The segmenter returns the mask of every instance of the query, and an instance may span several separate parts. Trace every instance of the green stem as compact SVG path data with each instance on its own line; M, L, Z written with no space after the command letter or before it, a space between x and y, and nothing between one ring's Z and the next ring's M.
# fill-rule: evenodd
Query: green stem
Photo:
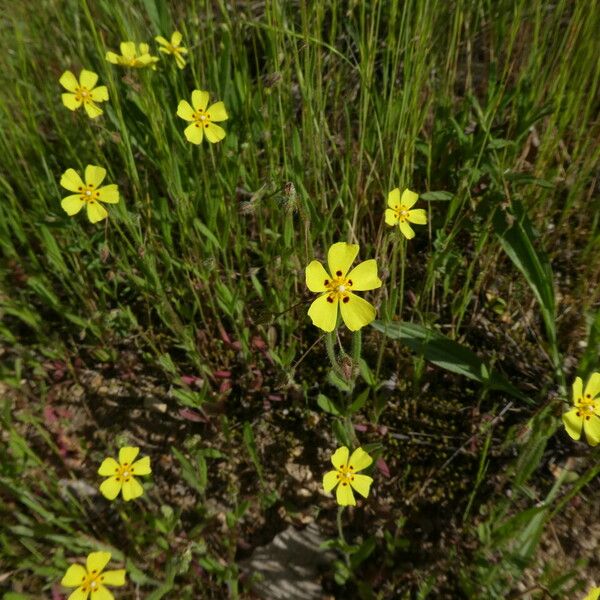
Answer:
M342 518L343 511L344 513L345 506L339 506L338 508L336 520L338 529L338 533L340 541L342 542L344 546L348 546L344 535L343 529Z
M398 318L401 322L404 302L404 288L405 274L406 252L406 238L402 237L400 244L400 260L401 258L400 267L401 270L400 275L400 291L399 295L400 301L400 305L398 313ZM396 308L394 305L394 313Z
M344 373L338 362L336 357L334 345L335 341L335 331L333 332L328 332L325 337L327 354L330 361L333 369L336 374L342 378L345 379Z
M352 348L352 358L354 365L352 366L358 366L359 361L361 357L362 343L362 334L361 330L358 330L353 333Z

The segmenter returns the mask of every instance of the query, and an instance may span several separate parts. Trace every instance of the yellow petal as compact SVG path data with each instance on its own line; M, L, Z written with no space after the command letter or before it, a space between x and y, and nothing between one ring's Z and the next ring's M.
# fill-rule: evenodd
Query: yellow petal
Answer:
M86 569L82 565L76 564L71 564L61 580L61 585L67 587L76 587L81 585L87 574Z
M64 88L71 92L75 92L79 85L75 76L71 71L66 71L60 76L59 82Z
M400 192L398 187L389 192L387 200L387 204L390 208L394 209L400 207Z
M175 46L179 46L182 40L182 34L178 31L173 32L173 33L171 37L171 45Z
M583 418L577 415L577 409L573 409L562 414L562 419L565 426L567 432L570 437L576 440L580 439L583 422Z
M177 116L187 121L193 121L194 117L194 110L190 104L186 100L181 100L178 105L177 112Z
M339 483L339 477L338 471L333 470L326 473L323 478L323 487L325 492L328 493Z
M89 554L86 561L86 565L88 573L92 574L101 572L109 562L111 558L111 553L102 551L98 551Z
M87 185L93 185L95 189L101 184L104 179L106 175L106 171L103 167L92 165L87 165L85 171L85 181Z
M123 497L125 501L129 501L136 498L141 496L144 490L140 483L133 477L127 481L123 482L122 491L123 489Z
M222 140L226 135L225 130L221 127L211 122L205 125L204 133L208 141L212 143L216 143Z
M308 315L311 319L313 324L326 332L330 332L334 330L337 322L337 312L338 301L336 298L332 303L328 299L328 295L324 294L313 301L308 311Z
M581 401L583 394L583 383L581 378L577 377L573 384L572 392L573 404L577 404Z
M185 67L186 63L185 59L181 56L178 54L176 54L175 57L178 68L182 69Z
M99 475L107 477L115 475L119 469L119 463L114 459L109 457L104 459L97 472Z
M114 500L118 495L122 488L122 481L117 480L116 476L112 476L106 480L101 484L99 489L103 496L109 500Z
M595 587L591 589L590 590L588 594L583 600L599 600L600 596L600 587Z
M114 600L114 596L107 588L100 584L97 589L90 594L90 600Z
M70 594L67 600L87 600L89 593L88 591L84 592L81 587L79 587Z
M128 59L134 58L136 55L135 42L122 42L120 45L120 49L122 56Z
M168 46L169 44L169 42L163 37L161 36L157 36L153 39L163 46ZM163 49L158 49L161 50Z
M427 223L427 215L425 209L414 209L409 211L408 212L408 220L412 223L419 224L423 225Z
M150 461L150 457L145 457L133 463L131 467L131 472L135 474L136 476L141 475L147 475L151 473Z
M592 446L596 446L600 441L600 419L597 415L593 415L588 419L583 419L583 428L585 432L588 443Z
M201 143L203 139L203 128L197 123L192 123L184 130L184 134L187 140L192 143L197 145Z
M342 482L337 488L336 494L336 498L339 505L343 506L352 505L356 505L356 503L352 490L350 486L347 482Z
M410 189L405 189L402 194L401 201L400 200L401 205L405 207L406 209L410 209L418 200L418 194L409 190Z
M101 580L104 585L117 586L121 586L125 585L126 569L120 569L118 570L111 570L103 572Z
M406 221L402 222L402 220L399 224L400 229L403 234L407 239L411 239L415 237L415 233L414 231Z
M77 109L81 106L82 102L80 99L77 99L76 95L71 93L63 93L61 96L64 106L73 111Z
M80 73L79 79L81 87L85 87L86 89L90 90L94 88L98 80L98 75L94 72L83 69Z
M103 110L98 107L97 105L92 102L88 102L90 101L84 103L84 107L89 117L93 119L99 116L103 113Z
M306 284L309 290L313 292L322 292L327 290L327 285L331 280L330 276L319 261L313 260L305 269Z
M377 274L377 264L375 259L370 259L361 263L351 270L347 277L352 281L352 291L361 291L372 290L381 287L382 283Z
M349 466L353 467L353 471L356 473L370 466L373 461L372 457L359 446L352 454L348 462Z
M119 56L115 53L110 51L106 53L105 58L107 61L113 64L118 64L120 63Z
M228 115L226 111L224 103L221 101L211 105L206 111L211 121L215 122L219 122L224 121L228 119Z
M119 197L118 186L115 184L109 184L98 189L97 191L99 195L98 198L101 202L110 203L119 203Z
M397 213L393 210L389 208L385 210L385 223L390 226L392 226L398 224L399 219L398 218Z
M146 43L140 43L139 46L139 54L141 55L148 54L150 49L148 44Z
M330 272L333 276L345 276L358 253L359 249L359 245L353 244L349 244L345 242L340 242L332 245L328 252L328 264Z
M372 484L373 480L371 477L361 474L357 474L351 482L351 487L364 497L368 497L371 484Z
M338 448L332 456L331 461L334 467L338 470L348 465L349 449L345 446L341 446L343 447Z
M108 94L108 90L106 86L99 86L91 91L91 97L95 102L99 102L108 101L109 98Z
M90 222L95 223L100 221L104 219L108 216L108 213L104 207L98 202L94 201L87 202L87 215Z
M585 394L586 398L594 399L600 392L600 373L595 372L590 377L585 388Z
M139 453L139 447L124 447L119 450L119 461L121 465L132 465L135 459Z
M357 295L351 293L340 303L340 307L342 318L346 326L352 331L356 331L373 321L376 315L376 311L373 305Z
M205 111L208 104L209 98L209 93L206 91L198 90L194 90L191 97L193 106L195 110L200 110Z
M61 177L60 184L61 186L70 191L74 191L75 192L83 190L84 184L78 173L74 169L70 168L65 171Z
M62 199L61 206L70 217L76 214L84 207L85 201L81 199L81 195L77 194L68 196Z

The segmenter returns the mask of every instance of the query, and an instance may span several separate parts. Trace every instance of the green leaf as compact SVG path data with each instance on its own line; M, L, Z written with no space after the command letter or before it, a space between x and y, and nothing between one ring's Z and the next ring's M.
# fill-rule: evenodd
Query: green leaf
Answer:
M513 199L512 209L505 212L498 210L494 213L493 224L496 233L504 250L514 264L523 274L540 305L548 339L553 351L553 359L555 366L559 367L559 358L557 345L556 320L556 311L552 269L548 260L543 252L536 250L534 243L536 238L530 221L521 203Z
M317 398L317 403L322 410L336 416L342 416L342 414L336 405L334 401L322 394L319 394Z
M488 385L491 389L502 390L517 398L528 401L530 400L498 373L492 372L486 364L470 349L450 339L436 331L414 323L373 321L372 326L392 339L396 339L401 341L414 351L424 356L425 359L440 367L468 378Z
M431 191L420 194L420 198L427 201L448 201L452 199L454 195L450 192L444 191Z

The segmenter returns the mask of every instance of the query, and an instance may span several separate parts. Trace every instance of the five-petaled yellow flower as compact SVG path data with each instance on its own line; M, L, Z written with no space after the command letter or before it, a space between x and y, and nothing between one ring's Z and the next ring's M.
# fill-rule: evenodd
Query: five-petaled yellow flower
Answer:
M208 107L209 97L208 91L194 90L191 97L192 105L184 100L180 100L177 110L177 115L181 118L191 123L184 131L185 136L188 141L194 144L200 144L205 136L209 142L214 143L221 141L226 135L225 130L214 123L227 120L228 116L223 102L219 101Z
M389 193L387 202L389 207L385 212L385 220L386 224L392 226L399 225L400 230L407 239L412 239L416 234L408 222L422 225L427 223L427 217L424 209L411 209L417 201L419 195L407 189L404 190L401 197L399 188L396 188Z
M139 53L136 50L135 42L129 41L120 43L121 56L111 51L107 52L105 57L109 62L123 66L135 68L142 68L150 65L155 70L155 64L159 59L155 56L151 56L149 52L149 45L145 43L140 43L138 47Z
M377 264L373 258L357 265L351 272L347 273L359 250L359 245L340 242L332 245L328 252L328 264L331 276L318 260L313 260L306 268L306 284L311 292L325 292L311 304L308 313L314 325L327 332L333 331L336 327L339 304L343 321L350 330L355 331L370 323L375 317L376 311L373 305L352 292L372 290L380 287L382 283L377 274Z
M352 488L364 497L368 496L373 479L367 475L358 474L358 472L368 467L372 462L372 457L360 447L355 450L349 458L349 448L344 446L337 449L331 458L332 463L335 469L326 473L323 478L323 485L325 492L331 492L337 485L336 497L338 504L342 506L351 505L356 505Z
M87 600L89 595L90 600L113 600L115 596L104 586L125 586L126 569L103 571L111 558L111 553L99 551L88 554L85 567L78 564L72 564L66 572L61 581L62 586L70 588L77 587L69 596L67 600Z
M67 169L61 178L60 185L70 191L78 193L62 198L61 207L71 216L77 214L86 204L88 218L93 224L108 217L108 211L99 203L118 203L119 199L118 185L114 184L99 187L106 175L106 170L99 166L87 165L85 172L85 184L74 169Z
M176 30L172 35L170 42L162 36L155 37L155 40L162 46L158 48L159 52L167 54L172 54L175 58L177 66L182 70L185 66L186 62L182 54L187 54L188 50L184 47L180 45L182 38L182 34Z
M599 600L600 596L600 587L594 587L589 590L588 595L582 600Z
M95 87L99 76L95 73L84 69L80 72L79 81L71 71L65 71L60 78L59 83L70 93L63 93L62 98L63 104L73 112L83 105L85 110L90 118L96 118L102 114L103 110L97 106L96 102L103 102L109 99L107 87L103 86Z
M574 408L563 414L562 418L567 432L569 436L576 440L580 439L582 428L585 432L588 443L592 446L596 446L600 441L600 373L594 372L589 379L584 391L582 379L577 377L573 385L573 400Z
M135 459L139 452L139 448L135 447L124 447L119 450L119 462L111 458L106 458L98 469L98 474L109 478L100 485L100 492L109 500L114 500L122 490L123 500L128 501L140 497L143 493L143 488L139 482L135 479L135 476L146 475L151 474L150 461L150 457L145 457L135 462Z

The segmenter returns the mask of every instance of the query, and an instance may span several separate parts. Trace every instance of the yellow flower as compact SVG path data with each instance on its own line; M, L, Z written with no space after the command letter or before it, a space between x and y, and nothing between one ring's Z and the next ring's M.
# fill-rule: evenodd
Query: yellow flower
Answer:
M94 103L108 101L109 97L107 87L103 86L95 87L99 76L95 73L84 69L80 73L79 82L71 71L65 71L60 78L59 83L70 93L63 93L62 98L63 104L72 111L76 110L83 105L89 117L94 118L99 116L104 112Z
M311 292L325 292L311 304L308 313L314 325L330 333L336 327L339 304L343 321L350 330L355 331L370 323L375 318L376 310L371 304L352 292L357 291L365 291L379 288L382 283L377 274L377 265L374 258L361 263L348 273L349 268L359 252L359 245L341 242L331 245L328 254L328 264L331 274L330 276L319 261L313 260L306 268L306 284Z
M124 447L119 450L119 462L111 458L106 458L98 469L98 474L109 478L100 485L100 492L109 500L114 500L122 490L123 500L128 501L140 497L143 493L143 488L134 476L147 475L151 473L150 462L150 458L146 457L134 462L135 459L139 452L139 448L135 447Z
M209 95L208 91L194 90L191 97L192 105L184 100L180 100L177 111L177 116L191 123L184 131L185 136L188 141L194 144L200 144L205 136L209 142L214 143L219 142L225 137L226 133L224 129L214 123L227 120L228 116L223 102L219 101L208 107Z
M358 472L368 467L372 462L372 457L360 447L355 450L349 458L349 449L344 446L337 449L331 458L332 463L335 469L326 473L323 478L323 488L327 493L333 490L337 486L336 498L339 505L343 506L356 504L352 488L364 497L368 496L373 479L369 476L358 474Z
M577 377L573 385L573 400L574 408L563 414L562 418L567 432L569 436L576 440L580 440L582 428L585 432L588 443L592 446L596 446L600 441L600 373L596 372L591 375L583 393L583 383L581 378Z
M71 216L77 214L86 204L88 219L93 223L102 220L108 216L108 211L99 203L118 203L119 199L118 185L114 184L98 187L106 176L106 170L100 166L88 165L85 170L85 184L74 169L67 169L61 178L60 185L66 189L78 193L62 198L61 207Z
M70 588L77 587L70 595L67 600L86 600L91 593L91 600L113 600L113 594L104 586L125 586L125 569L104 571L105 567L111 559L111 554L107 552L93 552L88 555L86 562L86 568L78 564L72 564L66 572L61 581L62 586Z
M161 46L158 51L167 54L172 54L175 58L177 66L182 70L185 66L186 62L182 55L183 54L187 54L188 50L184 47L180 45L182 38L182 34L176 30L172 35L170 42L160 35L154 38Z
M600 597L600 587L594 587L592 588L591 588L587 596L582 600L598 600Z
M120 43L121 56L111 51L107 52L105 58L113 64L135 68L142 68L150 65L155 70L155 64L159 59L155 56L149 55L149 45L145 43L139 43L139 55L136 51L136 46L134 42L129 41Z
M389 207L385 212L385 223L390 226L399 225L400 230L407 239L412 239L416 234L409 224L409 222L422 225L427 223L427 217L424 209L416 209L410 210L418 200L418 194L407 189L403 190L401 198L399 188L396 188L389 193L387 202Z

